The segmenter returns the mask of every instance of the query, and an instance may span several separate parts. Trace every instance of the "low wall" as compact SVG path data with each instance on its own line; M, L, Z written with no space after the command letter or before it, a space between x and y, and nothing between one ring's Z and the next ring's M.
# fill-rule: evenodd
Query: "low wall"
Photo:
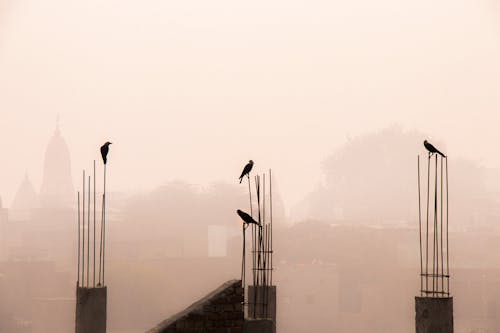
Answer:
M167 319L148 331L146 333L169 333L180 332L184 333L199 332L215 333L219 332L230 333L243 333L244 317L243 305L244 299L243 289L241 286L241 280L232 280L227 282L187 308L179 313Z

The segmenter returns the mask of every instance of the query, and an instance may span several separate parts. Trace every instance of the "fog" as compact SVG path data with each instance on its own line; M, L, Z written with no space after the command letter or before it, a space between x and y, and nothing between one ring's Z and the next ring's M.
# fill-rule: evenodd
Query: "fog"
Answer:
M26 169L36 184L40 184L40 168L45 142L52 131L58 113L72 153L73 168L77 171L97 155L95 147L104 140L116 141L112 186L121 189L149 189L165 181L181 179L201 185L219 180L232 182L242 162L252 157L263 170L271 165L276 170L287 206L293 206L321 179L319 165L326 155L350 137L397 123L409 129L418 129L430 136L445 141L450 154L482 161L487 165L499 166L500 160L493 152L499 136L497 129L499 100L499 9L495 1L377 1L328 2L324 1L260 1L249 3L189 1L150 1L143 3L132 1L4 1L0 40L0 109L2 113L2 149L6 157L1 177L3 201L10 202Z
M497 248L500 190L500 156L496 153L500 135L500 6L495 0L398 0L310 1L298 0L216 1L0 0L0 144L3 160L0 176L0 196L9 216L3 225L1 291L8 294L0 305L0 322L16 332L43 332L46 322L38 317L47 299L67 300L65 327L71 327L76 269L76 192L63 208L45 207L42 202L16 210L15 198L26 175L38 196L42 187L47 148L57 127L68 148L74 189L79 191L82 169L90 170L94 159L100 162L99 146L111 140L108 186L110 197L109 319L111 332L143 332L228 279L238 277L241 257L240 225L234 210L247 207L246 188L236 180L248 159L255 160L254 174L273 170L275 184L278 294L279 326L288 333L304 331L305 326L342 332L399 332L413 329L413 298L418 290L418 266L416 156L426 154L421 141L428 138L450 156L450 192L452 261L458 332L471 332L475 329L498 329L490 319L498 301L483 295L499 295L493 277L498 269ZM224 255L213 260L210 236L219 227L223 227ZM389 295L399 319L377 312L376 300ZM468 294L470 285L483 278L479 294ZM44 271L41 285L31 274L38 270ZM375 274L372 280L354 278L367 272ZM305 252L294 253L294 238ZM128 303L133 299L143 304L140 310ZM345 289L357 290L351 298L343 293ZM375 233L379 244L365 235ZM311 291L311 284L325 288Z

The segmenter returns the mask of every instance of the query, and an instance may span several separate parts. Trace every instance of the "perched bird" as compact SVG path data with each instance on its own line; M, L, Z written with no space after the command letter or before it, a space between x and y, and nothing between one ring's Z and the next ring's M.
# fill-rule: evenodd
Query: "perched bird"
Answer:
M100 147L100 150L104 164L108 163L107 162L107 155L109 151L109 145L113 143L109 142L106 142L103 146Z
M251 171L253 167L254 163L251 159L246 165L243 170L240 177L239 176L240 184L241 184L243 177L247 176Z
M245 223L246 224L255 224L261 227L261 225L256 221L248 214L238 209L237 212L237 213L240 217Z
M442 157L446 158L447 157L430 143L426 140L425 139L424 144L425 148L431 153L436 153L442 156Z

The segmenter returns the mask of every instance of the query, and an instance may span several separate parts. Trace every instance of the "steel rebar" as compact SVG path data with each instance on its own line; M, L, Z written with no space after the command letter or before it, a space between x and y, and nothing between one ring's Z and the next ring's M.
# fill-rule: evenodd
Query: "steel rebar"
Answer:
M96 283L96 231L96 162L94 159L93 168L93 178L94 182L93 193L93 286L95 289Z
M88 209L87 220L88 218L87 225L87 287L89 287L90 275L90 219L91 211L90 213L91 204L91 200L90 193L91 195L90 189L91 185L91 178L89 175L88 180Z
M245 223L243 223L242 226L242 257L241 276L243 290L245 287L245 270L246 262L245 258L246 254L245 252L246 244L246 235L245 237L246 232Z
M83 187L82 194L82 203L83 201L82 208L82 226L83 224L82 233L83 234L82 241L82 285L85 286L85 170L83 170L83 180L82 189Z
M443 158L440 159L441 165L440 190L441 194L440 203L441 207L440 212L440 217L441 241L440 245L441 257L441 291L444 291L444 264L443 243Z
M449 202L449 198L448 193L449 195L448 188L448 161L446 157L445 161L446 167L446 245L447 251L446 249L447 257L447 277L448 275L447 282L447 292L449 297L450 291L450 287L449 282L450 284L449 274L450 276L449 269L449 242L448 244L449 238L449 223L448 225L449 219L449 214L448 216L449 210L448 204Z
M417 158L418 178L418 194L419 216L419 236L420 264L420 289L423 290L423 268L422 247L422 238L421 207L421 199L420 178L420 156L419 154ZM421 295L422 297L422 292Z
M106 283L104 279L104 273L106 266L106 194L103 194L102 199L104 209L102 213L103 218L102 229L102 285L105 287Z
M438 164L437 163L438 156L439 155L435 154L435 176L434 203L434 215L433 246L433 275L434 273L432 285L433 285L433 291L436 291L436 285L437 280L436 276L438 271L437 270L436 261L437 257L438 257L436 252L438 248L437 243L437 198L437 182L438 172L437 168Z
M100 236L99 243L100 241L99 248L99 280L98 285L101 286L102 284L102 255L103 235L103 210L104 200L104 196L102 197L101 210L101 219L100 232Z
M427 187L427 198L426 219L426 270L425 268L426 274L425 289L428 290L428 273L429 241L429 203L430 181L430 160L431 156L429 152L428 157L428 165L427 174L428 178Z
M77 233L78 237L78 249L77 254L78 258L77 271L77 285L79 288L80 278L80 252L81 246L80 242L81 238L80 231L81 226L80 215L80 193L78 190L78 197L77 201L78 205L78 229Z
M273 216L272 205L273 202L272 197L272 173L270 168L269 170L269 176L270 196L270 252L271 259L270 262L270 269L271 267L270 276L270 285L272 286L273 266L273 239L272 234L273 236L272 229Z

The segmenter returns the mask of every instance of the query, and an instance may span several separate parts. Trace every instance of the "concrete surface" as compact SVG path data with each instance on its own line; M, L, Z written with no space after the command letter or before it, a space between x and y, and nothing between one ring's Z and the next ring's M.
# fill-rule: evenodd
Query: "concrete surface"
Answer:
M424 297L415 297L416 321L416 333L453 333L454 329L453 322L453 298L451 297L442 298Z
M76 311L75 324L75 333L106 333L107 307L107 287L93 288L89 288L77 287Z

